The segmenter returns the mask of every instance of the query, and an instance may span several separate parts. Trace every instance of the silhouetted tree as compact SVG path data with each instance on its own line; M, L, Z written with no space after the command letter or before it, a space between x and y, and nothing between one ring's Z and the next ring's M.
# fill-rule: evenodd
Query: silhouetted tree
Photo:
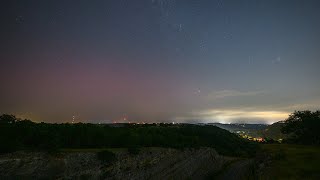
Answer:
M283 127L281 130L283 134L289 134L289 138L286 141L286 142L306 144L320 144L320 111L314 111L316 112L308 111L296 111L293 113L287 118Z
M3 124L11 124L17 122L18 120L14 115L4 114L0 116L0 123Z

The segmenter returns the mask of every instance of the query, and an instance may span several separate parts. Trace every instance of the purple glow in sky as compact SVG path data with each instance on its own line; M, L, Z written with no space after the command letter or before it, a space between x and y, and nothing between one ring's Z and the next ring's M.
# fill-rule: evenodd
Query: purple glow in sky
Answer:
M38 1L6 0L1 2L0 59L0 113L12 113L35 121L56 122L71 122L73 117L82 122L108 122L119 121L125 114L131 122L161 122L165 121L186 122L256 122L269 123L285 119L294 110L317 109L320 103L320 85L319 81L320 53L320 3L316 0L301 1L297 0L242 0L201 0L197 1L175 0L121 0L99 1L72 0Z

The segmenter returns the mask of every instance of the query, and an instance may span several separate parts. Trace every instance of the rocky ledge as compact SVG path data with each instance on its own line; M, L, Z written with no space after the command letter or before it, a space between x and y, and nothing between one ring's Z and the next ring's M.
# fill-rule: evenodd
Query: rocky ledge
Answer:
M218 171L222 168L224 164L228 163L231 159L220 155L212 148L189 149L181 150L166 148L142 148L138 154L133 155L124 150L115 152L117 160L110 163L101 162L97 157L97 152L66 152L51 154L40 152L18 152L2 155L0 157L0 179L22 179L88 179L146 179L204 179L209 173L213 173Z

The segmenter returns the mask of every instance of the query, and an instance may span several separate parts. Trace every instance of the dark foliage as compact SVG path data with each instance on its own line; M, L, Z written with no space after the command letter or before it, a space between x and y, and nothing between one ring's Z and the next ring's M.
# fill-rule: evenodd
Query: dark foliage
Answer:
M140 149L137 147L129 147L128 150L129 153L133 155L136 155L140 153Z
M104 150L97 153L97 155L98 159L104 163L111 163L116 160L116 157L114 153L107 150Z
M0 124L11 124L17 122L15 121L19 121L18 120L14 115L4 114L0 116Z
M265 137L264 140L266 140L262 143L267 144L279 144L279 142L271 138Z
M25 120L19 120L14 117L15 121L9 121L1 122L0 131L1 148L2 153L23 149L38 150L55 151L61 148L120 148L143 147L160 147L183 148L212 147L216 149L219 153L229 155L240 155L247 156L253 154L257 148L257 144L241 138L227 131L214 126L203 126L187 124L172 125L168 124L149 124L143 125L123 124L109 125L85 124L81 123L73 124L59 124L35 123Z
M308 111L296 111L290 115L288 119L285 120L284 127L280 130L285 134L289 134L289 136L286 140L285 142L290 143L308 144L313 145L319 145L320 143L320 111L314 111L316 112Z

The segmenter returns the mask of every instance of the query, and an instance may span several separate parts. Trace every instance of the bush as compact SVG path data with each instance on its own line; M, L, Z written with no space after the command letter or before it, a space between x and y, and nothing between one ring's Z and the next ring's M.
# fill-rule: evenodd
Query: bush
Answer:
M285 142L290 143L306 144L313 145L320 145L320 130L319 132L320 124L320 111L296 111L293 113L285 120L284 125L281 130L283 134L288 134L289 138L285 140Z

